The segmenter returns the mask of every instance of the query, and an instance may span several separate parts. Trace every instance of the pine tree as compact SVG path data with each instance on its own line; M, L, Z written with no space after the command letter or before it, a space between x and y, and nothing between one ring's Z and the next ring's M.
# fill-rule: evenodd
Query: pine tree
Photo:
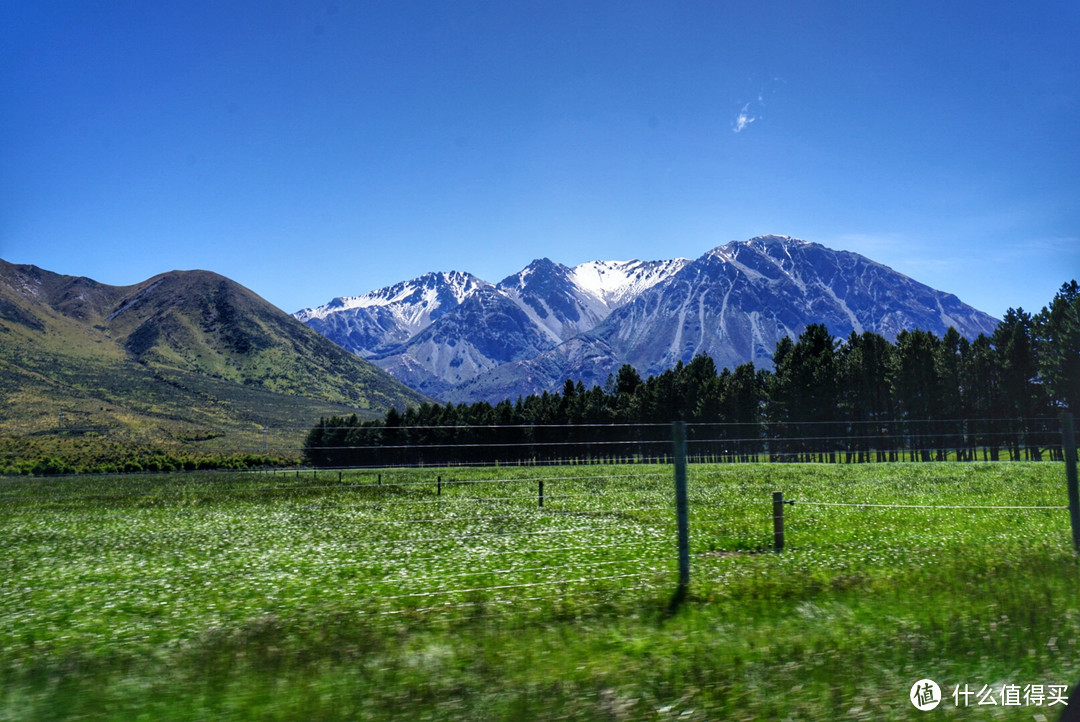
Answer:
M1080 284L1074 279L1062 286L1049 305L1042 310L1035 319L1035 348L1038 361L1038 371L1046 387L1048 395L1057 406L1065 407L1075 415L1080 415Z
M1010 308L994 333L992 339L1001 372L1001 389L1004 405L1004 416L1016 420L1010 423L1008 442L1011 458L1017 460L1021 458L1021 450L1025 447L1029 456L1033 453L1038 456L1038 446L1033 444L1031 420L1039 415L1044 406L1042 402L1043 391L1038 382L1038 368L1034 353L1033 320L1030 314L1021 309Z
M990 338L984 334L980 334L971 344L962 371L964 393L963 398L964 416L973 420L974 445L983 449L983 459L997 460L1000 441L997 418L1001 415L1000 388L1000 366Z
M753 364L749 362L738 366L729 375L722 389L721 407L723 420L734 425L731 429L732 448L739 461L749 461L751 455L757 455L761 433L760 425L765 392L765 377L754 370Z
M891 447L889 426L894 418L891 389L893 364L892 359L893 348L882 335L867 331L860 335L853 331L846 342L838 351L840 386L839 400L840 404L839 416L848 422L848 433L855 438L854 449L859 461L868 460L872 446L878 461L887 461L886 451Z
M781 417L777 420L792 422L795 426L791 429L802 441L798 446L798 451L806 461L817 457L813 454L827 451L834 460L836 447L832 439L836 431L832 423L836 420L839 403L839 381L836 355L837 343L823 324L810 324L792 346L781 340L774 358L775 366L772 391L778 403L774 410ZM807 441L815 438L820 441Z
M935 335L919 329L912 331L901 331L896 340L894 359L894 374L893 387L898 410L903 415L907 435L913 454L918 451L922 460L929 461L931 450L935 442L928 422L938 418L939 382L935 360L939 341Z
M955 447L957 459L963 459L966 447L965 439L966 429L962 420L963 410L963 379L962 370L964 358L969 344L956 329L950 326L938 345L935 360L939 397L937 406L936 433L939 437L937 447L942 450L949 446Z

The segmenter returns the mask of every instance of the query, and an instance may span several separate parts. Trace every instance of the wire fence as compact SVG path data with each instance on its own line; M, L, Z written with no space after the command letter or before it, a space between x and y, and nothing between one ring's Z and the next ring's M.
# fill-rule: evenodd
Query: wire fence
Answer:
M102 475L6 478L0 482L0 513L8 549L27 543L62 572L46 580L30 564L13 567L9 586L75 596L111 588L119 596L171 604L222 588L238 609L273 609L277 605L348 600L357 612L393 624L402 617L448 622L481 616L551 617L624 609L645 599L661 602L685 584L684 564L699 587L719 589L747 559L823 555L864 565L909 563L923 555L993 541L1028 544L1066 537L1070 521L1064 486L1019 487L1001 474L927 471L913 485L909 470L933 465L863 465L854 477L843 465L734 465L711 461L703 431L690 428L682 450L669 429L667 441L639 439L652 453L609 456L610 448L631 442L597 438L567 466L490 463L484 466L278 470L242 474ZM680 517L679 459L696 460L685 483ZM610 427L585 427L598 436Z
M244 587L241 597L265 594L310 600L326 594L350 597L359 612L380 620L419 615L446 621L466 616L525 615L593 607L668 589L673 571L670 550L670 474L644 469L640 473L521 476L489 473L483 478L453 476L422 478L414 472L348 473L340 484L314 473L298 484L294 476L268 473L231 475L57 477L42 485L37 480L19 478L0 483L0 510L6 535L50 549L51 564L92 559L92 570L117 560L119 596L151 597L166 588L190 589L193 579L213 567L209 586ZM101 575L78 573L76 579L64 578L61 595L88 594L102 584ZM44 581L27 568L25 585L39 589ZM541 505L537 490L542 483L548 489ZM160 564L164 549L172 564Z
M1030 419L886 420L852 422L698 423L688 425L687 455L694 462L813 462L846 463L924 461L1061 460L1060 419ZM508 425L440 427L436 426L318 425L308 436L302 452L310 463L322 467L512 463L550 464L615 462L667 463L671 461L670 424L585 424L581 425L521 426Z
M334 421L307 428L293 427L199 430L154 441L132 441L124 430L68 426L22 438L0 438L0 474L130 471L166 471L224 467L247 468L261 467L378 468L405 466L486 466L491 464L546 465L613 463L672 463L670 424L483 425L479 426L387 426ZM687 425L687 456L694 463L783 463L787 462L856 463L953 461L1062 461L1060 418L996 419L819 421L809 422L695 423Z

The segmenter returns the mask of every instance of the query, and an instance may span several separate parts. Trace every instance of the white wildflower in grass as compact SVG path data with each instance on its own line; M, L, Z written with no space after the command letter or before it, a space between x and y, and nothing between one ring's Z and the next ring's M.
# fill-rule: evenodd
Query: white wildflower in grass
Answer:
M624 684L627 699L667 699L647 709L670 707L688 693L705 718L784 716L825 718L841 707L884 720L902 715L892 701L919 678L1052 684L1080 680L1080 590L1065 512L1058 509L1005 510L995 507L1065 505L1060 467L1052 464L691 465L691 597L674 618L666 610L676 579L674 507L670 467L644 465L387 471L381 487L359 471L347 487L241 473L10 480L0 494L0 665L6 672L5 699L37 699L27 717L46 717L70 703L91 718L124 709L148 716L222 717L229 702L204 691L221 682L253 700L269 694L286 714L315 705L326 717L336 714L319 700L348 699L355 713L388 716L394 705L415 705L416 716L450 714L439 705L464 695L496 716L514 716L520 689L570 690L541 716L575 716L577 693ZM772 554L771 492L796 502L785 509L786 549ZM77 698L36 681L65 675ZM538 479L545 479L543 509L538 504ZM1053 648L1030 640L1055 638Z

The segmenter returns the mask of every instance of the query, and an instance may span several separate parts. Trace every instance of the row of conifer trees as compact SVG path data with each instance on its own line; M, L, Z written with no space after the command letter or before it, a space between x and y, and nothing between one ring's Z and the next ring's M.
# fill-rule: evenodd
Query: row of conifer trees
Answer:
M603 385L586 388L581 382L566 381L562 390L493 403L425 404L400 412L392 408L381 421L359 421L356 416L323 418L309 433L305 445L305 459L317 466L624 460L661 458L670 451L670 422L679 418L689 423L689 451L692 457L725 460L881 461L952 459L1036 459L1060 457L1059 413L1080 408L1080 288L1075 281L1063 286L1051 304L1035 315L1011 308L993 334L969 341L951 328L941 338L927 331L902 331L893 342L874 332L852 333L845 339L833 338L824 324L809 325L797 339L784 338L778 343L771 372L748 364L718 371L711 358L703 355L645 379L631 366L626 364Z

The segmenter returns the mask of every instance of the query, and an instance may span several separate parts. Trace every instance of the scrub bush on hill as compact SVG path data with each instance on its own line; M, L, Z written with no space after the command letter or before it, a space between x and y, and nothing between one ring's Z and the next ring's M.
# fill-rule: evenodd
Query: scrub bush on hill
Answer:
M296 465L296 460L276 456L248 454L236 455L216 455L197 457L158 454L138 455L110 462L72 462L53 456L19 461L0 466L0 473L7 475L107 474L112 473L165 472L204 470L239 470L291 466Z

